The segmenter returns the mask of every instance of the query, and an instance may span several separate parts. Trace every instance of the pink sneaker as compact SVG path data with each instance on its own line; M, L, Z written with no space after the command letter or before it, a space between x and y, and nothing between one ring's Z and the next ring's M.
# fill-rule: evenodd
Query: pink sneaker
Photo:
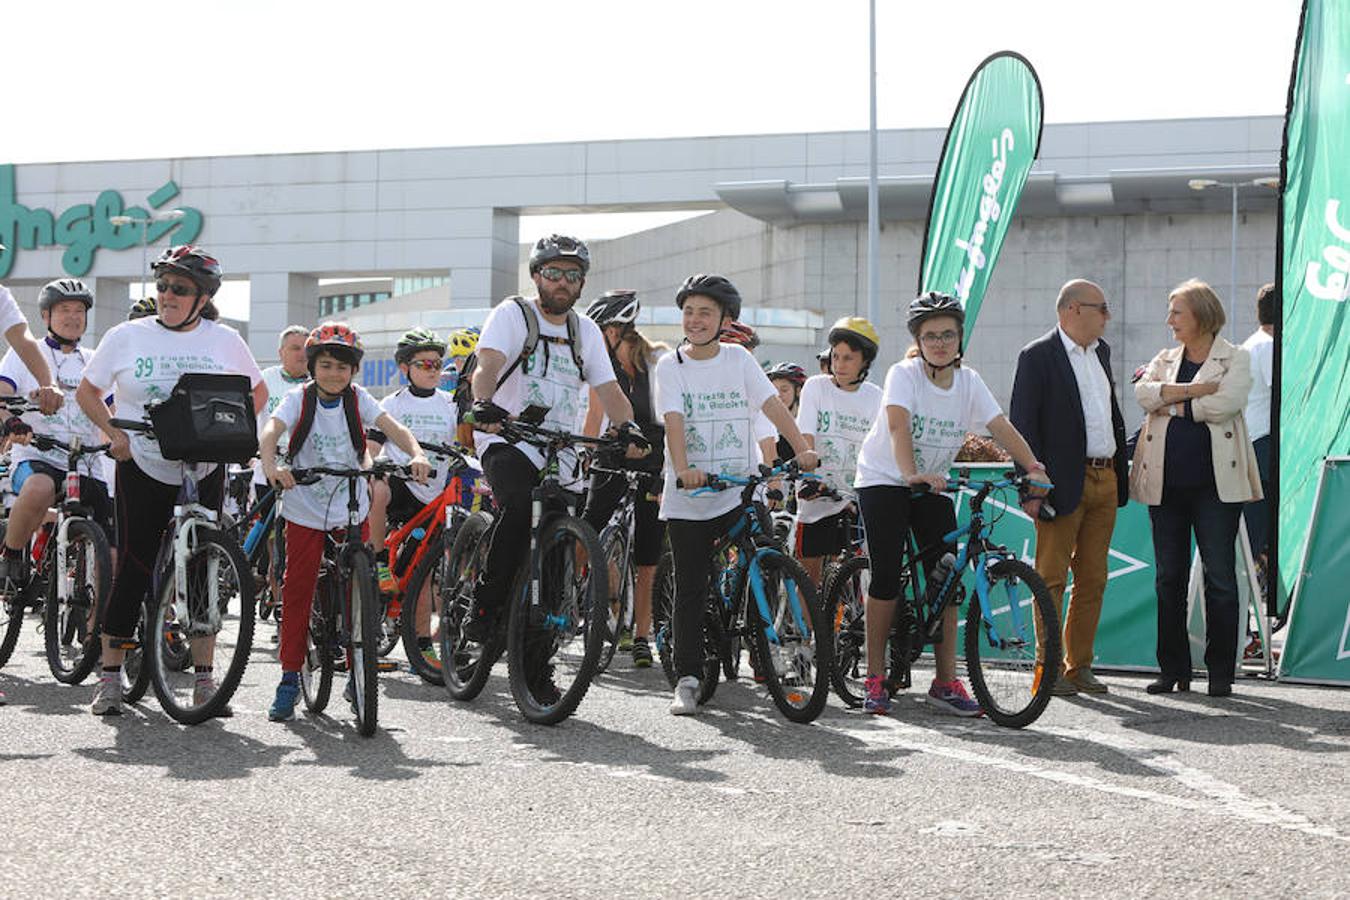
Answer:
M865 691L864 710L869 713L881 715L888 714L891 710L892 702L882 676L866 676L865 681Z
M983 711L978 702L969 696L965 687L959 679L948 683L940 683L935 678L928 692L929 701L938 712L965 717L978 717L983 715Z

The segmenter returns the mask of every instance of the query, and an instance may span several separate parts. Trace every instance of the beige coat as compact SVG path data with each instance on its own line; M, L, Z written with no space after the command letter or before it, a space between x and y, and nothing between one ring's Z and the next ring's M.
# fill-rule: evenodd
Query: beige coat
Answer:
M1244 417L1244 411L1252 382L1249 352L1216 335L1208 358L1197 372L1193 383L1216 382L1221 386L1217 392L1191 401L1193 417L1208 424L1211 437L1215 482L1219 499L1224 502L1248 502L1262 498L1257 462ZM1164 478L1165 441L1169 419L1168 406L1160 397L1164 384L1175 384L1185 347L1179 345L1163 350L1155 356L1135 386L1136 399L1147 414L1136 447L1130 477L1130 494L1133 499L1149 505L1159 505L1162 501Z

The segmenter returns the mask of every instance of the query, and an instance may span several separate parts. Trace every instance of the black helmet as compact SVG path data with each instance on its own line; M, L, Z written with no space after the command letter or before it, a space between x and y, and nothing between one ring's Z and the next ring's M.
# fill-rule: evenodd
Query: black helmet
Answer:
M634 323L641 306L634 290L612 290L607 292L593 302L587 310L586 315L602 327L610 325L630 325Z
M166 250L150 268L157 275L162 271L174 272L190 278L197 286L200 292L212 298L220 288L223 273L218 261L194 245L179 245Z
M917 338L921 326L924 321L937 316L949 316L955 318L962 330L964 326L964 310L959 300L952 296L930 291L911 301L908 311L907 324L910 333Z
M699 274L688 277L678 291L676 297L676 306L682 309L686 298L691 295L700 295L708 297L718 303L724 315L734 320L739 319L742 305L741 296L733 284L725 277L713 274Z
M42 288L39 298L39 309L44 312L50 312L53 305L59 302L70 300L82 302L87 311L92 308L94 301L93 292L79 279L58 279L50 282Z
M133 303L129 310L127 317L128 321L151 316L157 315L157 300L153 297L145 297Z
M552 234L538 240L531 251L529 259L529 273L534 276L545 264L562 259L572 260L579 263L582 274L587 274L590 266L589 250L584 242L573 237L556 234Z
M421 327L415 327L404 333L397 344L395 355L396 363L408 364L416 353L429 350L437 352L443 356L446 350L447 345L434 331Z

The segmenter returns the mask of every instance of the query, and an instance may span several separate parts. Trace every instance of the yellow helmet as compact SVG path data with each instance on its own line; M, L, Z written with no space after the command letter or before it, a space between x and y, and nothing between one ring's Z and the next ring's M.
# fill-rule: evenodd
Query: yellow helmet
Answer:
M459 358L466 357L473 353L479 340L480 330L477 326L454 330L449 336L448 358Z
M828 332L827 344L832 346L841 340L845 340L852 344L858 344L856 348L862 353L867 363L874 361L878 353L880 340L879 335L874 326L865 318L854 316L846 316L837 320Z

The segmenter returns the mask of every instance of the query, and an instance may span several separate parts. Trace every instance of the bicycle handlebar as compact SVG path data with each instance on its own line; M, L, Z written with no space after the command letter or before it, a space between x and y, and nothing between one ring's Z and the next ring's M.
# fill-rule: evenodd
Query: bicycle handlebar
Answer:
M367 469L320 466L290 469L297 485L316 483L323 476L332 476L349 479L371 476L377 477L389 474L398 474L411 477L411 470L408 466L396 464L386 461L377 460ZM427 477L433 478L437 475L433 469Z
M72 451L70 444L50 435L34 433L32 437L33 444L40 450L45 451L53 449L59 449L77 456L90 455L103 452L109 449L110 443L82 445Z
M718 492L735 487L753 487L775 478L819 480L819 476L801 471L794 459L775 467L760 465L758 474L749 476L721 475L707 473L705 485L692 490L691 494L697 496L701 493ZM683 479L676 477L676 488L684 489Z
M109 421L109 426L126 431L132 431L146 433L153 433L153 427L148 421L142 420L133 420L113 417Z

